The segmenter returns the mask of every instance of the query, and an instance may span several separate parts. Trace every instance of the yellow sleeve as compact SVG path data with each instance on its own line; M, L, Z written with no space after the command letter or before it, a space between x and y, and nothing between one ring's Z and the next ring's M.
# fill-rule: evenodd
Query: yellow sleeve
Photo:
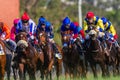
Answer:
M113 25L111 25L110 27L110 31L114 37L115 33L116 35L116 31Z
M104 30L104 26L102 21L103 20L99 19L97 25L103 30Z
M88 30L88 26L86 21L84 20L83 30L85 31Z

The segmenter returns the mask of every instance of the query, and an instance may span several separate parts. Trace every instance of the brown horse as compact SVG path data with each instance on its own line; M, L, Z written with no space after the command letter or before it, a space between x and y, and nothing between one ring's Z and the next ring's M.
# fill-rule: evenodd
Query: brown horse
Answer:
M114 44L108 40L106 40L106 43L110 53L107 57L106 55L106 63L108 66L107 65L108 69L110 65L111 66L113 67L113 75L116 76L118 74L119 70L117 67L118 63L119 63L117 53L118 55L116 48Z
M83 67L83 65L80 58L80 55L77 48L77 44L75 44L79 41L77 39L76 42L72 44L70 42L71 34L70 36L69 31L67 31L67 33L66 31L62 37L62 41L64 44L65 42L67 46L64 46L63 49L63 64L64 64L66 79L68 74L70 77L71 78L75 78L79 76L80 77L79 73L80 74L84 73L83 74L85 73L84 69L85 70Z
M51 71L54 63L54 59L53 50L51 46L52 46L50 42L48 40L47 35L43 32L41 33L39 33L38 39L39 43L39 47L40 45L43 53L43 60L44 58L42 68L40 71L41 71L41 79L44 80L44 75L46 78L46 80L52 80L52 75Z
M110 34L106 32L105 38L106 36L106 42L107 46L109 49L110 53L108 57L106 57L110 60L107 61L107 64L113 66L113 75L115 76L119 74L119 61L120 55L119 57L120 53L120 47L117 45L115 45L115 42L110 41L109 35Z
M101 47L101 43L100 40L97 39L97 34L95 30L90 30L90 32L88 33L90 37L90 39L86 41L86 46L87 44L86 51L86 55L85 55L87 59L88 63L89 62L93 72L95 79L97 77L97 73L96 70L97 72L96 68L96 64L99 64L101 68L102 72L102 76L105 77L107 74L107 70L105 60L106 60L105 57L105 53L103 47L102 45Z
M38 57L37 59L37 53L34 47L32 47L32 46L28 41L27 43L27 38L26 33L22 32L23 33L19 33L16 37L17 46L16 50L17 56L16 55L17 59L16 57L17 60L16 60L18 63L19 70L20 80L25 80L25 73L26 71L29 75L29 79L31 80L35 80L36 78L35 79L36 66L38 65L36 65Z
M0 80L4 80L5 70L6 60L5 47L4 43L0 40Z
M62 67L63 59L60 59L54 58L55 60L54 59L54 64L56 68L56 70L57 80L59 80L59 77L62 72ZM57 47L58 50L61 54L63 57L63 53L61 48L58 44Z

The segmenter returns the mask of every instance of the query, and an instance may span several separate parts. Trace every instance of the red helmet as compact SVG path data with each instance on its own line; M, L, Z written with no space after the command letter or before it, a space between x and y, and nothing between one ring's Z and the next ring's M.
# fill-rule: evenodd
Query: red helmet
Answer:
M21 20L25 21L23 20L29 20L31 18L29 16L25 11L21 18Z
M92 12L88 12L86 16L86 18L90 19L94 17L94 13Z
M79 23L77 22L73 22L76 27L80 26L79 25Z

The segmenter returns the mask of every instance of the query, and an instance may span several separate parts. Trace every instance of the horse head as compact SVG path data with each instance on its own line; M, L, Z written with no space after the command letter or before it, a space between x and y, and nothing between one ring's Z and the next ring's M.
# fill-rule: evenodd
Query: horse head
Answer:
M65 31L62 36L62 43L64 44L65 43L67 45L70 45L70 41L71 37L70 31ZM65 47L65 46L64 45L64 47ZM66 46L66 47L67 47L68 46Z
M17 34L15 38L15 41L18 42L19 40L23 40L27 41L27 33L25 32L21 32Z
M28 43L24 40L19 40L17 43L17 50L15 50L19 53L27 54L25 53L27 53Z
M97 37L97 32L94 30L90 30L88 34L90 38L90 39L95 40Z

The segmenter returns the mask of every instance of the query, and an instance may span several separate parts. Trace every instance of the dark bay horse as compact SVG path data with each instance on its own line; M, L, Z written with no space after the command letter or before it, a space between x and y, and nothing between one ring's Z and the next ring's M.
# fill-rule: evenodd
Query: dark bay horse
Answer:
M16 50L17 55L16 58L17 56L16 60L18 64L19 72L20 80L25 80L25 73L26 71L29 75L29 80L36 80L35 76L36 68L37 64L36 66L37 60L37 53L34 47L28 42L27 41L27 37L26 33L22 32L17 35L16 36L17 47Z
M86 49L86 55L85 55L87 59L88 63L89 62L93 72L95 78L97 78L97 73L96 64L99 64L101 68L102 72L102 76L105 77L106 76L108 71L107 70L106 64L105 61L106 61L105 57L105 53L103 47L102 45L101 47L101 43L100 40L97 39L98 36L96 31L94 30L90 30L90 32L88 33L90 37L89 40L86 41L87 48Z
M6 58L5 47L4 43L0 40L0 80L4 80L5 70L6 62Z
M46 77L46 80L52 80L52 73L51 73L53 65L54 65L54 56L52 46L50 42L49 43L48 38L46 34L47 33L41 32L43 33L39 33L38 39L39 45L40 46L43 53L43 57L42 55L43 59L42 57L43 61L42 67L40 71L41 71L41 79L44 80L44 77Z
M79 41L77 39L76 42L71 44L70 42L71 34L70 36L69 31L67 31L67 33L66 31L62 37L62 42L66 44L67 45L63 47L63 64L64 64L66 79L69 74L70 78L75 78L79 76L80 77L79 73L80 74L84 74L85 73L83 69L84 69L83 66L82 62L81 61L79 51L78 51L76 43Z
M120 54L120 53L118 49L120 48L118 46L117 48L114 42L110 40L109 33L106 32L105 35L106 33L105 38L106 36L106 40L105 40L110 53L108 57L107 55L107 63L106 61L107 65L110 65L107 67L112 66L113 68L113 74L114 76L118 75L119 71L119 65L118 67L119 61L118 55Z

